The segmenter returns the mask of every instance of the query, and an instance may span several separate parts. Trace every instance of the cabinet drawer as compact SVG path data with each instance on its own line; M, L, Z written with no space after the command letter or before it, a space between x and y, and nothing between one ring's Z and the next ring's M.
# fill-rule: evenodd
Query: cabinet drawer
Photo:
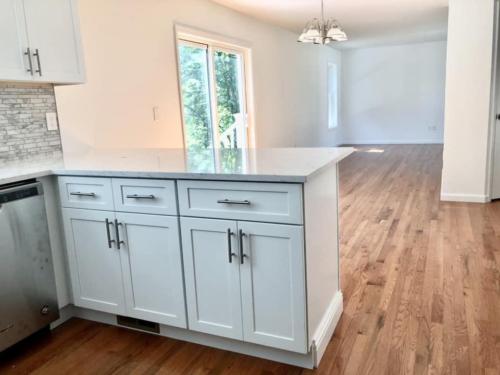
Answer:
M59 177L58 181L62 207L75 208L95 209L100 210L114 210L113 197L111 183L111 179L107 178L75 177Z
M303 224L302 186L299 184L285 184L263 183L204 181L186 181L178 181L180 214L185 216L204 217L281 223L294 224Z
M112 179L114 199L116 211L168 215L177 215L177 211L175 182L170 180L123 179Z

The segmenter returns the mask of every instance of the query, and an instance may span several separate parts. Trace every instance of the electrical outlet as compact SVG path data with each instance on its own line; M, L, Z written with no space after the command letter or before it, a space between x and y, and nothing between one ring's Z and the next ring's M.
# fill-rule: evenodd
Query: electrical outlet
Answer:
M46 113L47 130L51 131L55 131L58 130L58 124L57 113L53 112L48 112L50 113Z
M153 109L153 120L154 122L158 122L160 119L160 111L159 106L154 106Z

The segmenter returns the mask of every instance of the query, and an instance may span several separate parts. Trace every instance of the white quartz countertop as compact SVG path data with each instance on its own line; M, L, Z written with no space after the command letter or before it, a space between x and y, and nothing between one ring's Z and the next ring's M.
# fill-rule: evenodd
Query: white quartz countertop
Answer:
M339 148L295 148L249 149L239 150L223 149L198 152L188 152L178 149L94 150L79 154L66 154L61 158L10 163L0 163L0 185L30 178L37 178L54 174L59 175L154 178L225 180L275 182L288 182L303 183L324 169L336 164L354 151L351 147Z

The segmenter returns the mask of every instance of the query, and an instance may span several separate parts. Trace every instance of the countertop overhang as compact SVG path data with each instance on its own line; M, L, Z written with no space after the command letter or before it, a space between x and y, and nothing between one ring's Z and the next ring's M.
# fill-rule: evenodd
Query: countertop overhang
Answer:
M186 179L249 181L303 183L326 168L336 164L354 151L352 147L337 147L335 148L279 148L257 149L219 149L194 152L187 152L181 149L92 150L81 154L66 154L62 157L45 159L36 159L0 164L0 185L27 179L56 175L135 178Z

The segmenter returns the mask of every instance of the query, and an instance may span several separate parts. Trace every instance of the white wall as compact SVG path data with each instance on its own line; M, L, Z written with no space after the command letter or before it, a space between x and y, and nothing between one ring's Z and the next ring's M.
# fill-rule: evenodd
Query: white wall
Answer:
M442 180L442 199L447 200L481 202L488 199L488 155L490 115L490 100L494 30L494 0L450 0L447 71L444 147L444 160Z
M325 109L319 98L324 89L318 67L331 56L336 56L332 49L296 43L297 35L232 11L206 0L105 0L80 0L81 25L88 82L80 86L57 87L56 92L64 151L68 152L79 151L88 147L110 148L129 147L183 147L174 39L174 22L195 27L244 41L252 46L253 64L256 135L256 142L259 147L284 146L314 146L318 138L318 123L326 118ZM152 108L155 104L160 106L160 121L153 123Z
M342 138L345 143L359 144L414 143L442 143L443 137L446 58L446 41L431 42L347 50L342 52L343 72ZM436 127L435 131L428 127Z

